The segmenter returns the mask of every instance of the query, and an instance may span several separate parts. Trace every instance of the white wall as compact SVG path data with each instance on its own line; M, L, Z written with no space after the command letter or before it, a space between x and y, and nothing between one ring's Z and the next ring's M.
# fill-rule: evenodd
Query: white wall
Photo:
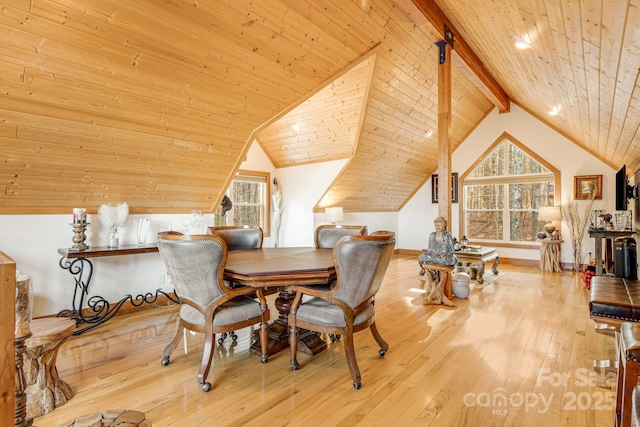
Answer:
M563 206L573 200L573 191L574 175L603 175L603 199L594 201L592 209L602 209L612 212L615 208L615 170L580 148L572 142L523 110L513 103L510 113L499 114L495 108L484 121L478 126L452 155L452 172L465 173L471 166L500 136L503 132L507 132L561 171L561 202ZM421 249L425 243L419 237L428 235L433 229L432 221L437 215L437 205L431 203L431 184L429 180L400 213L400 244L403 249ZM499 249L502 256L511 258L535 260L539 260L539 248L533 249ZM561 225L561 232L565 242L562 246L562 262L573 263L572 247L569 230L564 219ZM452 204L452 223L449 228L454 235L460 237L457 204ZM594 250L594 243L587 233L583 241L583 254ZM586 206L587 201L578 201L580 207Z

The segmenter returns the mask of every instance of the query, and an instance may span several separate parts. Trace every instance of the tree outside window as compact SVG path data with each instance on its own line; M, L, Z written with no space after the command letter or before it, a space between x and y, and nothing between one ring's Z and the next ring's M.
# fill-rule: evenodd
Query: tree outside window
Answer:
M233 206L231 210L227 212L226 216L225 225L257 225L261 227L265 236L269 236L270 232L270 178L268 172L245 171L239 171L227 192L227 196L231 199Z
M538 208L546 206L554 206L556 198L556 184L559 180L559 172L510 136L505 133L480 160L463 179L464 233L469 239L486 241L519 243L535 241L537 235L544 223L538 220Z

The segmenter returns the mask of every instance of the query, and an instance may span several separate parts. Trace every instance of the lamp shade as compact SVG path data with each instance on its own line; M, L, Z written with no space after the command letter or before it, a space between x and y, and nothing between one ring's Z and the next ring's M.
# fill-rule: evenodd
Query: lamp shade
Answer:
M539 208L538 220L543 221L556 221L561 220L561 210L559 206L551 206L549 207L543 207Z
M333 223L339 222L344 220L343 208L341 207L327 207L329 208L325 208L325 210L326 220Z

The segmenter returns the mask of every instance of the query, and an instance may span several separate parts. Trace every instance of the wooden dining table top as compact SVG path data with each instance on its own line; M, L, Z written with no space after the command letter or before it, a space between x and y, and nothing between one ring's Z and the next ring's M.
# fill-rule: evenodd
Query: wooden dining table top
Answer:
M255 287L267 287L272 286L328 284L335 280L336 274L333 258L333 249L320 249L313 247L287 247L285 248L266 248L229 251L224 273L224 278L243 285Z

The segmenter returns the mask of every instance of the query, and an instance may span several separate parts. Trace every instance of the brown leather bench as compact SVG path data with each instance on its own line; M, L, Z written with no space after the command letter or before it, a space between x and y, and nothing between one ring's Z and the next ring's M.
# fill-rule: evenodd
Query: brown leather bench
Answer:
M591 278L590 300L589 305L590 313L590 317L598 323L603 323L608 325L612 328L619 329L621 323L627 321L640 322L640 281L608 276L595 276Z

